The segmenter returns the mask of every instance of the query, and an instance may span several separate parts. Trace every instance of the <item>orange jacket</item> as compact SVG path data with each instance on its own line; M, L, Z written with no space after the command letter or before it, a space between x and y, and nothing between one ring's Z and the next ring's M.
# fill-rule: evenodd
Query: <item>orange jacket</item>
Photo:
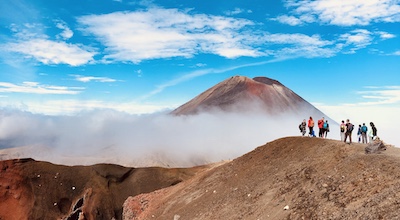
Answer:
M311 119L309 119L308 122L308 127L314 127L314 121Z

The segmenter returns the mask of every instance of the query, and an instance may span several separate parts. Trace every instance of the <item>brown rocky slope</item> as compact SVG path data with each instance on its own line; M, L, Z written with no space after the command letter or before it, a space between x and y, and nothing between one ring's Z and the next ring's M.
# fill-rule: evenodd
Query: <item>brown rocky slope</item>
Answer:
M390 147L381 154L365 154L364 150L366 145L354 143L350 145L339 141L316 138L300 137L289 137L276 140L258 148L251 152L230 162L226 162L212 169L204 171L185 181L173 186L150 193L128 198L124 205L124 219L189 219L194 220L207 219L400 219L400 153L398 148Z
M66 219L70 220L87 219L99 220L122 219L122 206L127 197L138 194L152 191L176 184L189 178L199 171L206 168L206 166L183 169L170 169L154 167L146 168L132 168L109 164L99 164L91 166L69 166L57 165L46 162L36 161L30 159L0 160L0 220L51 219Z

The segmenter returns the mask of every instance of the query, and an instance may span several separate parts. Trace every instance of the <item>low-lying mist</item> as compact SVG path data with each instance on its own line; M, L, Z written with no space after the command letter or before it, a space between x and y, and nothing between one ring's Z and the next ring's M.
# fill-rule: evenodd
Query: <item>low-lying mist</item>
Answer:
M262 111L252 111L241 113L214 111L195 115L181 116L172 115L167 112L144 115L135 115L109 110L100 110L85 112L72 116L49 116L29 113L16 110L2 110L1 114L0 127L0 150L0 159L6 159L26 157L60 164L73 165L86 165L98 163L113 163L128 166L169 166L180 167L191 166L231 159L238 157L268 142L282 137L300 135L298 125L304 118L308 118L309 114L305 112L304 117L283 115L279 116L271 116Z

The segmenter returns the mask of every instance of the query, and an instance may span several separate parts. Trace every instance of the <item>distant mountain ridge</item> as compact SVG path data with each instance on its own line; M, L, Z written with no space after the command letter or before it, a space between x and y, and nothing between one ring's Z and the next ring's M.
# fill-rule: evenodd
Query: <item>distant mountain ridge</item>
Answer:
M304 99L276 80L265 77L256 77L252 79L244 76L233 76L221 82L210 88L183 105L172 111L172 114L179 115L189 115L217 109L228 111L231 110L239 111L248 110L256 106L270 114L275 115L285 113L289 113L302 114L306 112L316 117L326 116L320 111ZM257 104L252 107L251 103Z

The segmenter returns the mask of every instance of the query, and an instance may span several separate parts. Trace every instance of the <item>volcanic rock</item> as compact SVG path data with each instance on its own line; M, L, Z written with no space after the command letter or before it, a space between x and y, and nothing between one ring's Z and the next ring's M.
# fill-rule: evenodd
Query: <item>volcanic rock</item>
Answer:
M377 154L381 153L387 149L387 148L384 142L377 137L373 142L368 143L367 147L365 147L365 153L370 154L376 153Z

